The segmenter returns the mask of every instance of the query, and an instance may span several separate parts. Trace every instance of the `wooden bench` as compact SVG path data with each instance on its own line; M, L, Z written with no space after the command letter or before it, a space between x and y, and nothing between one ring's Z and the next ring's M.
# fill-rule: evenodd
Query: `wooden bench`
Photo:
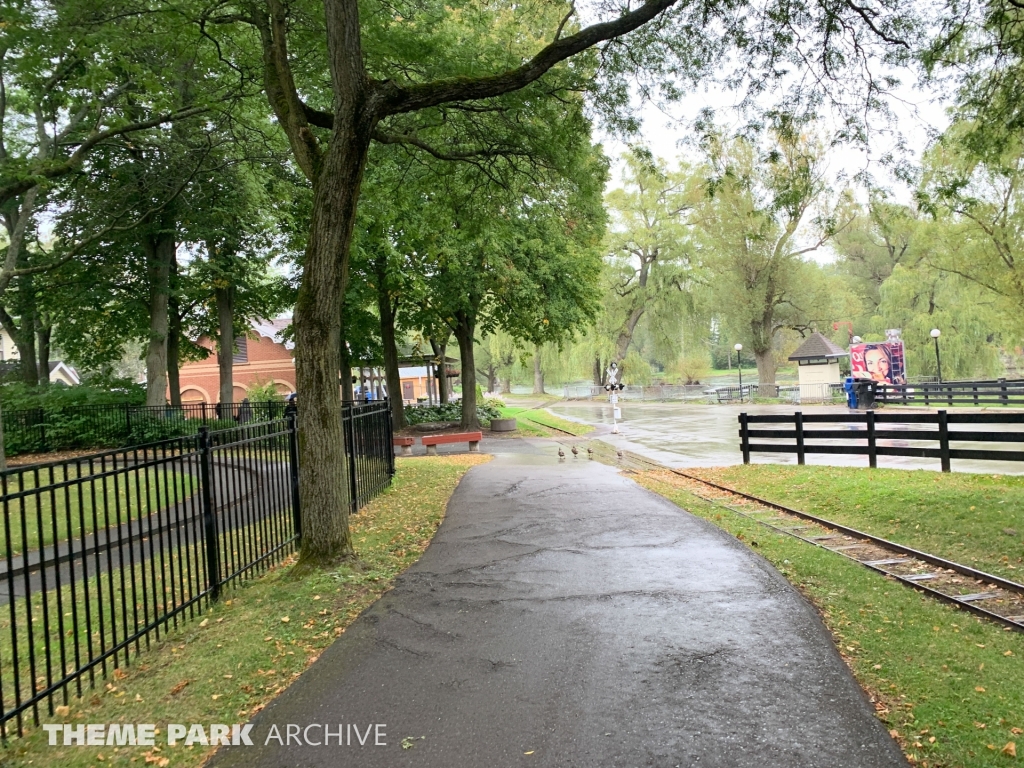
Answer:
M412 447L415 442L415 438L411 437L393 437L393 445L397 447L401 447L401 456L412 456Z
M470 452L479 452L479 442L482 438L482 432L478 431L476 432L433 435L427 435L422 438L422 443L426 448L427 455L437 455L437 445L453 443L468 442Z

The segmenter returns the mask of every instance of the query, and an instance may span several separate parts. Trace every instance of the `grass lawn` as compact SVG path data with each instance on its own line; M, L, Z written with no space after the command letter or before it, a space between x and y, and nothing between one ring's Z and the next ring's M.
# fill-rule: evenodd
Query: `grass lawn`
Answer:
M836 554L794 539L698 499L673 483L675 476L666 472L647 472L637 476L638 482L730 532L769 560L818 607L845 660L873 700L876 712L897 739L911 763L924 768L976 768L1017 764L1016 751L1024 733L1024 636L914 592Z
M129 669L115 671L112 677L50 716L40 713L43 722L96 723L155 723L161 732L155 740L160 747L48 747L43 729L34 729L0 749L0 766L26 765L64 767L108 765L172 767L201 765L210 750L206 747L166 746L166 723L237 723L246 721L289 685L367 607L389 588L397 576L420 557L443 518L446 504L460 478L472 466L489 461L489 456L477 454L396 460L398 470L393 486L351 519L360 567L345 566L296 580L291 574L292 559L262 577L225 592L223 599L200 620L188 623L140 655Z
M1024 580L1024 476L990 475L939 472L814 466L749 465L707 470L691 470L693 474L827 519L1020 582Z
M182 469L163 470L151 467L144 470L127 470L68 486L3 502L2 511L5 519L0 527L0 555L6 556L8 544L7 524L10 528L9 542L13 555L18 555L26 548L32 550L105 527L116 527L120 524L144 516L189 497L194 490L193 477ZM65 481L64 468L58 467L35 472L8 475L3 490L5 496L60 484ZM74 481L89 474L87 466L82 464L81 475L77 469L68 474L67 481ZM97 464L95 471L99 475L102 471Z
M518 431L523 435L545 437L556 436L560 434L557 430L561 430L577 436L584 435L594 430L593 426L561 418L541 409L512 406L502 408L502 418L517 418ZM555 430L546 429L553 426Z

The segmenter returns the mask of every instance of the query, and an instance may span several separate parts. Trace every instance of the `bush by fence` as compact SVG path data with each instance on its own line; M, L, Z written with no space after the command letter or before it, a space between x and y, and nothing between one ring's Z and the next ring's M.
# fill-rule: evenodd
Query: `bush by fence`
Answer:
M31 714L38 723L38 707L63 703L139 653L144 645L199 613L223 588L260 572L297 546L301 536L296 424L293 412L284 417L215 431L202 424L197 434L60 462L11 469L0 473L0 508L3 514L0 549L0 734L6 736L13 719L20 734L24 716ZM394 470L389 411L385 402L345 406L343 420L354 511L389 486Z
M243 424L282 418L286 407L284 402L258 402L260 403L188 404L180 406L151 406L124 404L106 404L12 410L2 412L5 452L11 456L23 453L125 447L196 434L201 426L217 429L225 429Z

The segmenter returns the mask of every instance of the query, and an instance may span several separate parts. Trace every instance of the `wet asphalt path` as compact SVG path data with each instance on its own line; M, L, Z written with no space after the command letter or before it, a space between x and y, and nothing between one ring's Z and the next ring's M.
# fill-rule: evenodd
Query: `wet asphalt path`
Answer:
M253 747L221 748L211 766L318 766L488 768L507 766L750 766L876 768L906 765L834 648L816 612L769 564L721 531L643 489L604 465L578 459L558 464L547 445L541 455L505 454L470 471L454 494L444 523L425 555L300 678L253 721ZM311 742L322 740L323 729L306 725L384 724L386 746L336 746L264 744L273 724L286 737L288 724L301 726Z

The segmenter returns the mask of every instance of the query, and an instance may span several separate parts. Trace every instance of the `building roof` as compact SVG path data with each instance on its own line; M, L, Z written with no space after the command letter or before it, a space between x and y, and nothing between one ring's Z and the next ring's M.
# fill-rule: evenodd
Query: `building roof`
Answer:
M50 380L53 381L53 374L58 371L62 372L74 385L81 384L80 376L75 368L61 361L50 360L49 367ZM16 360L0 361L0 378L9 378L18 376L20 373L20 361Z
M280 316L272 320L253 320L251 323L252 330L262 337L268 338L277 343L283 344L287 350L293 350L295 345L293 340L284 338L282 334L292 322L292 316L289 314Z
M794 361L826 358L836 358L848 356L848 352L835 344L820 333L816 332L808 337L787 360Z
M434 369L438 368L440 364L440 360L430 355L412 355L399 357L399 368L408 370L422 368L426 369L429 363ZM445 372L447 377L457 377L461 373L459 369L460 360L449 356L445 356ZM421 375L413 373L412 376Z

